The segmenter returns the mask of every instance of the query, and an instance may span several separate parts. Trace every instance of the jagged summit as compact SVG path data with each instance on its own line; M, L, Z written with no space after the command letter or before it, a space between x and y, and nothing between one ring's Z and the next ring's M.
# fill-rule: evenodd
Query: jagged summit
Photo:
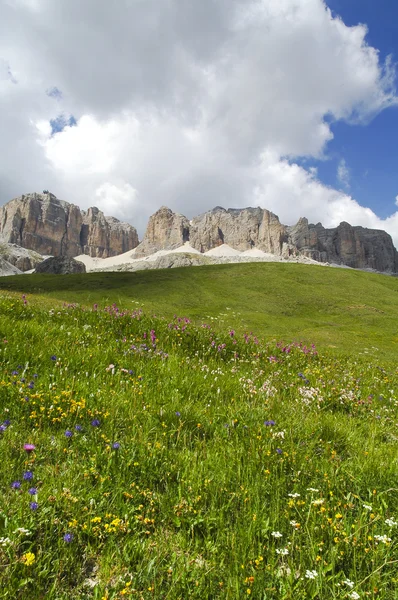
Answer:
M78 206L59 199L54 194L47 192L42 194L33 193L24 195L12 200L0 208L0 240L34 250L44 255L65 256L73 257L82 254L101 257L113 256L127 251L134 248L138 245L138 236L134 227L126 223L122 223L112 217L107 217L96 207L90 208L86 211L81 210Z
M134 249L134 259L149 257L159 251L173 251L188 243L191 249L203 254L224 245L242 253L266 253L285 259L305 257L322 263L332 263L358 268L394 273L398 273L398 255L391 238L385 231L369 229L342 222L338 227L327 229L320 223L310 224L304 216L293 226L285 226L274 213L259 207L251 207L242 209L217 207L189 220L183 215L163 206L150 217L143 240L139 244L137 232L133 226L104 215L97 207L91 207L85 212L75 205L59 199L47 190L44 194L28 194L12 200L0 208L0 242L17 245L47 255L74 257L85 254L92 257L105 258L119 255ZM9 248L7 256L14 256Z
M398 272L398 255L391 238L385 231L369 229L342 222L338 227L327 229L320 223L314 225L309 223L307 218L301 217L295 226L284 226L274 213L262 208L226 209L219 206L194 218L190 221L184 216L163 207L150 217L144 238L135 251L135 257L144 257L161 250L173 250L188 241L193 248L203 253L225 244L242 252L255 249L285 258L303 256L317 261L346 265L353 268L365 268L394 273Z

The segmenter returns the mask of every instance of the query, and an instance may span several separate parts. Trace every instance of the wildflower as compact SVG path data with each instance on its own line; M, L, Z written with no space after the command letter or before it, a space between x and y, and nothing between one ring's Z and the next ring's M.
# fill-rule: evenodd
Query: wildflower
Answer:
M391 538L390 538L385 535L374 535L374 538L375 540L383 543L386 544L389 542L391 542Z
M16 533L20 533L27 536L32 534L31 533L28 529L22 528L18 528L13 532Z
M365 508L367 510L372 511L372 507L370 505L364 504L363 503L363 508Z
M75 430L79 432L83 431L82 430L82 426L78 424L76 425L75 426Z
M37 502L33 501L34 502L30 502L30 506L31 510L35 511L37 510L39 505L38 504Z
M22 560L27 566L31 566L35 561L35 554L31 552L28 552L22 556Z
M319 489L314 488L310 487L311 488L307 488L307 491L310 491L315 493L319 492Z
M94 419L91 421L91 425L94 427L98 427L100 424L100 420L98 419Z
M350 579L347 579L342 582L342 583L346 585L351 588L355 587L354 586L354 582L349 580Z
M66 430L65 433L65 435L67 438L71 438L73 436L73 432L70 430Z
M73 537L74 537L72 533L66 533L63 537L63 538L66 543L70 543L73 539Z
M29 453L35 450L35 445L31 444L24 444L23 447L26 452Z
M279 454L279 455L283 453L282 449L278 448L276 450L277 454Z
M6 425L2 424L0 426L0 433L4 433L2 432L6 431L7 427Z
M180 417L181 415L182 414L178 411L175 412L175 413L177 417Z
M15 481L11 484L11 488L14 489L20 489L21 487L21 482L19 481Z
M35 487L31 487L33 488L29 488L28 493L33 496L37 494L37 488Z
M58 358L54 355L53 355L50 357L52 361L56 361L57 359Z
M314 580L318 575L317 571L315 570L306 570L305 574L305 578Z
M7 545L11 543L11 542L10 538L6 537L2 537L1 539L0 537L0 546L6 547Z
M115 442L112 444L112 448L116 450L118 450L120 448L120 444L119 442Z
M394 519L386 519L385 522L388 526L393 527L393 526L397 526L398 524Z
M273 420L268 420L264 422L264 425L267 426L273 426L275 425L275 421Z
M325 500L321 498L319 499L317 499L313 501L312 502L313 505L319 505L323 504Z
M298 493L289 493L288 496L292 498L295 498L300 497L300 494Z
M349 598L351 598L353 600L357 600L361 597L360 596L357 592L353 591L350 595L349 593Z
M283 534L278 531L273 531L275 532L271 532L271 534L274 538L278 538L282 537Z
M289 554L289 550L287 548L284 548L280 549L276 549L276 553L280 555L287 555Z
M34 476L32 471L25 471L23 475L23 479L28 481L33 479Z
M28 385L29 390L30 389L33 389L34 387L34 382L30 382Z

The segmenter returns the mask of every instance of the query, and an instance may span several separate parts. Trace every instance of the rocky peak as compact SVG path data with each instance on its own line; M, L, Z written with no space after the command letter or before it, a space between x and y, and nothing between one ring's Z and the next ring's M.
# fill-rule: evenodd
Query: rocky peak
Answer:
M25 248L34 250L44 255L65 256L73 257L84 253L93 256L105 257L112 256L128 251L138 245L138 236L135 228L128 224L120 222L116 219L107 217L96 207L89 208L87 212L81 211L78 206L59 199L52 193L46 191L42 194L27 194L12 200L0 208L0 241L16 244Z
M135 257L143 257L164 249L169 250L176 249L189 240L189 234L190 224L187 218L179 213L175 213L167 207L163 206L149 218L149 220L144 238L135 251Z

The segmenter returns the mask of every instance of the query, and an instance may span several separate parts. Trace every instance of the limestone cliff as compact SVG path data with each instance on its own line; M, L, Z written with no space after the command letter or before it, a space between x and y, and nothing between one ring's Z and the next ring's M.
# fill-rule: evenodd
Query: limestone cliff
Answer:
M190 225L188 219L182 215L175 213L168 208L163 206L149 218L149 220L144 238L135 251L134 256L138 258L152 254L160 250L170 250L178 248L189 239L189 229Z
M44 255L67 256L72 257L81 254L104 258L122 253L134 248L138 245L138 236L135 228L128 224L122 223L111 217L107 217L96 208L92 208L85 212L75 205L58 199L51 193L36 194L32 193L12 200L0 208L0 240L33 250Z
M319 222L317 225L309 224L307 219L303 218L294 226L286 226L281 224L277 216L263 208L227 209L219 207L193 218L190 222L182 215L174 213L166 207L162 208L150 218L144 239L135 251L136 258L146 256L158 250L173 250L188 240L192 247L203 253L225 243L238 251L246 251L254 248L283 257L305 256L319 262L328 262L345 265L355 268L365 268L394 273L398 272L398 254L389 235L385 231L368 229L343 222L336 228L326 229Z

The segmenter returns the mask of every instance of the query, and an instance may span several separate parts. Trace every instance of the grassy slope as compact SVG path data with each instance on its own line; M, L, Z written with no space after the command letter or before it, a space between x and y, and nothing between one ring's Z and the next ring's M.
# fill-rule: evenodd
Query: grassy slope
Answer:
M270 264L253 263L242 265L229 265L209 266L129 273L105 273L57 277L38 275L0 278L0 289L40 294L50 298L103 306L116 301L120 306L131 307L134 301L149 311L168 316L183 314L200 321L208 321L211 315L222 326L230 326L240 330L251 330L267 339L300 340L317 344L321 348L336 348L345 352L368 353L386 360L394 358L398 341L398 280L390 277L349 270L294 264Z

